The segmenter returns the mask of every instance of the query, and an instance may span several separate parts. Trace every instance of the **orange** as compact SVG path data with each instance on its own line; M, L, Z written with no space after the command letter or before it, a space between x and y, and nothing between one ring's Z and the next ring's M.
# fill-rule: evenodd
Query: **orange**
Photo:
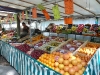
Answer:
M60 57L58 60L58 61L60 64L63 63L64 59Z
M68 65L70 68L74 66L71 64Z
M55 61L56 60L52 59L51 62L54 63Z
M55 54L57 52L52 52L52 54Z
M57 54L59 57L60 53L61 52L56 52L56 56Z
M53 69L58 72L61 70L58 68Z
M51 65L53 63L49 62L48 61L48 65Z
M64 69L64 65L63 64L59 64L59 69L62 69L60 70Z
M71 75L67 72L65 72L64 75Z
M63 54L59 54L61 55L59 56L63 58Z
M51 66L54 67L54 63L51 63Z
M56 61L54 64L55 67L58 67L59 65L58 61L57 63Z
M45 63L48 64L48 61L46 59Z

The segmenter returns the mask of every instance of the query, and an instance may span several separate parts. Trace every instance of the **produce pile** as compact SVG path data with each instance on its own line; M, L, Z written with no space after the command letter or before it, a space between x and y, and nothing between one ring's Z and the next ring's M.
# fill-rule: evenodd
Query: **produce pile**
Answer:
M52 53L50 52L56 48L53 46L47 45L49 44L45 44L42 46L38 48L40 49L47 52L48 53Z
M96 43L88 42L86 45L86 47L89 47L98 49L100 46L100 44Z
M85 70L86 62L82 61L81 59L76 57L72 55L72 53L63 54L59 52L54 52L50 54L46 54L46 53L40 56L38 60L40 62L44 64L50 68L51 68L56 71L62 74L63 75L82 75Z
M67 41L67 39L58 37L58 38L55 39L55 41L62 42Z
M69 26L63 25L55 25L51 27L53 28L47 28L52 31L51 32L57 33L70 34L76 34L74 33L79 34L81 31L83 35L85 34L88 35L94 35L95 31L95 27L98 29L96 30L100 30L100 26L94 25L89 25L79 24L78 27L75 25L67 25ZM97 36L99 36L98 34ZM80 29L81 27L81 30Z
M42 40L37 43L33 45L35 46L33 47L37 48L41 46L42 46L42 45L47 43L47 41Z
M76 57L79 57L80 58L88 63L88 62L94 54L95 53L97 49L95 48L87 47L83 47L85 48L82 48L77 52Z
M15 47L24 52L33 58L34 58L43 64L52 69L55 71L56 71L63 75L83 75L84 72L87 65L89 61L95 53L100 46L100 44L93 43L89 42L85 42L77 40L74 40L70 39L66 41L65 40L64 38L52 37L48 37L44 38L36 43L37 44L32 45L34 46L33 50L31 47L26 44L15 45ZM56 48L58 49L55 49ZM76 53L73 53L74 52Z
M38 59L42 54L47 53L45 51L41 50L34 50L33 52L32 50L31 57L32 57L36 59Z
M31 47L26 44L21 44L23 45L16 46L14 47L22 51L23 52L27 53L31 48Z
M51 37L47 37L46 39L51 40L53 40L57 38L57 36L49 36Z
M80 48L80 50L78 50L78 52L74 55L77 57L78 57L88 63L89 61L95 53L100 46L100 44L92 43L87 43L85 47Z
M48 45L54 46L55 46L55 47L59 45L61 43L55 42L53 42Z
M40 47L44 44L45 44L55 39L56 38L58 38L53 36L51 37L44 38L35 44L34 45L35 48Z
M9 32L11 33L3 34L1 37L1 39L11 39L13 36L14 32Z
M24 42L24 43L29 44L34 44L38 42L40 40L46 37L44 36L41 34L42 35L38 35L31 38L31 42L30 43L30 39L25 41Z
M44 44L41 44L43 45L38 48L41 49L49 53L50 53L61 44L61 43L54 40L52 40Z
M56 51L63 53L72 52L73 52L79 48L84 42L76 40L71 40L69 41L63 45L63 46L59 48L60 49Z

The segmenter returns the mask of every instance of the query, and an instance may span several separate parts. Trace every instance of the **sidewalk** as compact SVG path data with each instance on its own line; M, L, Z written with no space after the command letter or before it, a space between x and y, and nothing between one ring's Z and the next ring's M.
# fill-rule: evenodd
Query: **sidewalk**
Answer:
M19 75L14 68L12 68L6 60L1 56L0 57L0 75Z

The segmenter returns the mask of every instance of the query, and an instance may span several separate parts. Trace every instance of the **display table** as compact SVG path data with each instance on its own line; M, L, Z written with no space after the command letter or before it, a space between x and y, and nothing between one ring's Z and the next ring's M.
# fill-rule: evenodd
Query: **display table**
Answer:
M22 52L8 44L2 41L0 41L0 53L6 60L7 58L7 60L10 64L11 65L17 70L20 75L60 75L58 72L54 71L51 69L42 64L33 58L32 58L26 54ZM85 71L83 75L99 75L100 65L100 49L98 49L94 56L93 56L88 64L88 66L87 66Z
M17 70L20 75L61 75L55 71L54 71L51 69L42 64L33 58L32 58L26 54L17 49L10 45L2 41L0 41L0 52L1 54L10 64L12 66Z
M84 73L84 75L99 75L100 67L100 48L99 48L94 55L89 62L87 67Z

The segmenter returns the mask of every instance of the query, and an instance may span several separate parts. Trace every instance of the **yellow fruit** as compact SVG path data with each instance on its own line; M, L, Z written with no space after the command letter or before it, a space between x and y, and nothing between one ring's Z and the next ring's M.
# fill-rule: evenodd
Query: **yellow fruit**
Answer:
M57 67L59 66L59 63L57 62L55 62L54 66Z
M59 63L62 64L64 60L64 59L60 57L58 60Z
M67 72L65 72L64 75L71 75Z
M59 68L60 70L64 69L64 65L63 64L59 64Z
M58 68L53 69L58 72L61 70Z

